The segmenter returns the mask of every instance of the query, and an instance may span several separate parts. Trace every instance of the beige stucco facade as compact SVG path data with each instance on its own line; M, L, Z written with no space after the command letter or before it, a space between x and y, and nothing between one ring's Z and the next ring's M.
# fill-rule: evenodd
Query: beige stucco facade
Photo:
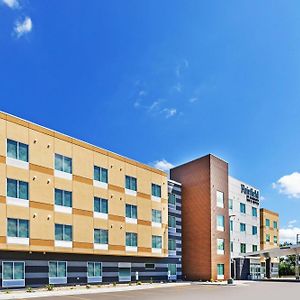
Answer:
M168 253L168 226L167 177L165 173L156 169L59 133L6 114L0 112L0 250L34 251L43 252L85 253L107 255L166 257ZM9 178L29 182L29 207L24 207L7 204L6 179ZM29 220L30 236L29 245L7 244L7 218L16 218ZM7 164L7 139L9 139L27 144L29 148L29 160L28 169L21 168ZM73 235L72 248L55 247L54 227L56 223L72 225ZM72 214L55 212L54 197L55 188L72 191ZM71 180L55 177L54 163L55 153L72 158L72 175ZM109 233L109 242L107 250L94 250L94 228L108 229ZM108 199L108 219L93 218L94 205L94 197L98 197ZM98 166L108 170L108 183L107 188L96 187L93 182L94 166ZM138 239L138 249L136 253L126 251L125 242L125 232L136 232ZM126 223L125 208L125 203L137 205L137 224ZM125 194L125 175L137 178L137 191L136 196ZM151 223L152 219L152 209L161 210L162 220L162 227L153 227ZM162 236L162 249L160 253L152 251L152 235ZM151 193L151 183L161 186L161 199L152 200Z
M260 210L260 249L263 250L269 249L271 248L278 247L280 243L279 242L279 217L278 213L263 208L261 209ZM267 241L267 236L269 237L269 241ZM266 223L269 222L269 224ZM277 237L277 242L276 240Z

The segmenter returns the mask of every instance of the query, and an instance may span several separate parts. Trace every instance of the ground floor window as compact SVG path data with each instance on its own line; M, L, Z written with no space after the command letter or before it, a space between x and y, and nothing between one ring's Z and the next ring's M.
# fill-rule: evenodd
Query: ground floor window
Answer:
M63 261L50 261L49 264L49 283L52 284L62 284L67 283L67 262Z
M153 263L145 263L145 270L155 270L155 264Z
M99 282L103 281L102 280L102 264L99 262L88 262L87 268L88 274L88 283Z
M21 287L25 286L25 263L23 262L3 262L2 265L2 286L5 287Z
M122 267L123 268L119 268L119 281L122 282L127 281L131 281L131 269L129 266L128 268Z
M175 276L176 276L177 272L177 269L176 264L169 264L168 267L168 272L170 277L171 275L171 278Z
M224 264L217 264L217 279L224 279Z

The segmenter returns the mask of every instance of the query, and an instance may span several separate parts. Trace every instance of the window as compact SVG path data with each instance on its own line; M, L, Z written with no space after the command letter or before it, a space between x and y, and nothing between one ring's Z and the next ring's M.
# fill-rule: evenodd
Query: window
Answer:
M240 203L240 212L245 214L246 212L246 205L244 203Z
M257 235L257 226L252 226L252 235Z
M233 252L233 242L231 240L230 245L231 252Z
M254 252L258 251L258 246L256 245L252 245L252 252Z
M152 248L161 249L162 247L162 238L161 236L157 236L153 235L152 238Z
M7 223L7 236L10 237L29 238L29 220L19 219L8 218Z
M176 264L168 264L168 272L170 275L171 276L176 276L177 270Z
M224 193L223 193L219 191L216 192L217 203L217 207L224 208Z
M246 224L244 223L240 223L240 230L241 232L245 232L246 230Z
M229 209L232 210L233 208L233 200L231 199L229 199Z
M268 219L265 220L266 224L266 227L270 227L270 220Z
M145 270L155 270L155 264L153 263L145 263Z
M70 225L59 224L55 224L55 240L58 241L72 241L72 226Z
M224 250L225 248L224 243L224 239L217 239L217 254L224 254Z
M277 221L273 221L273 228L276 229L278 228L278 224Z
M168 226L171 228L176 228L176 217L174 216L169 215L168 218Z
M222 215L218 215L217 218L217 230L222 231L224 231L224 221L225 223L224 216Z
M137 191L137 179L133 177L129 176L126 175L125 178L125 188L130 190Z
M253 217L257 217L257 208L256 207L252 207L252 215Z
M121 268L119 268L119 280L120 282L131 281L131 268L127 268L123 267Z
M217 264L217 279L224 279L224 264Z
M104 168L100 167L94 166L94 180L99 181L104 183L108 183L108 170Z
M230 220L230 231L233 231L233 220Z
M274 244L277 244L278 241L277 236L275 236L273 237L274 241Z
M102 277L102 264L99 262L88 262L87 267L88 274L88 278L93 278L98 277L96 278Z
M57 278L66 279L67 275L67 263L63 261L50 261L49 264L49 282L53 284L54 283L66 283L66 281L64 280L60 282L58 281L51 281L51 278Z
M128 218L137 219L137 206L128 204L126 204L126 217Z
M241 243L240 246L240 252L242 253L246 253L246 244L245 243Z
M68 207L72 207L72 192L67 191L58 189L55 189L55 205L65 206Z
M157 223L161 223L162 219L161 218L161 211L159 210L152 209L152 222Z
M94 229L94 243L99 244L108 244L108 230L100 229Z
M102 213L107 214L108 212L108 200L106 199L95 197L94 198L94 212Z
M21 181L12 179L7 179L7 196L13 198L17 198L27 200L29 199L28 183L26 182Z
M7 157L19 160L26 162L28 162L28 145L15 141L7 139Z
M168 202L171 206L172 205L176 206L176 195L175 194L171 194L171 192L168 196Z
M152 196L159 197L161 197L161 187L162 186L158 185L152 183Z
M16 262L18 261L13 262L3 261L2 264L2 286L5 287L20 287L25 286L25 263L23 262Z
M72 159L68 157L63 156L59 154L55 154L55 170L61 171L64 172L71 174L72 174Z
M172 251L176 251L176 240L174 239L168 239L168 250Z
M270 242L270 234L266 234L266 242Z
M127 232L126 235L126 246L135 247L137 247L137 233L135 233Z

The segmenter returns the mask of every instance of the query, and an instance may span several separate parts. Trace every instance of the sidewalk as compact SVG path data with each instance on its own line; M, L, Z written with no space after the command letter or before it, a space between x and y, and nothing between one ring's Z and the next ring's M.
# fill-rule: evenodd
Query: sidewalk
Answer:
M105 286L101 287L95 286L91 286L89 289L84 286L76 287L66 287L62 288L58 287L52 291L48 291L44 289L32 289L32 292L28 292L24 289L20 290L9 290L9 293L6 293L6 289L0 292L0 300L17 299L35 298L59 296L65 296L76 295L89 294L106 293L126 291L141 290L145 289L162 288L184 286L188 286L192 284L191 282L178 282L174 283L160 283L146 284L131 286L128 285L124 286Z

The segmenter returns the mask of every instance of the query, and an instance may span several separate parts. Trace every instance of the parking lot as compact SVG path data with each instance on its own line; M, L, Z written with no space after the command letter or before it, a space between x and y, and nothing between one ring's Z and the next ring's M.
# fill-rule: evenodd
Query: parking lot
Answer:
M182 286L162 288L149 289L130 291L104 293L81 295L75 295L56 297L44 297L39 299L50 300L55 300L59 299L70 300L90 300L103 299L107 300L126 299L136 299L151 300L155 299L166 300L173 299L182 300L205 299L209 300L230 299L230 300L241 299L245 300L248 299L255 299L259 300L264 298L269 299L283 299L290 296L299 297L300 293L300 283L274 282L240 282L235 286L207 286L195 284L188 286Z

